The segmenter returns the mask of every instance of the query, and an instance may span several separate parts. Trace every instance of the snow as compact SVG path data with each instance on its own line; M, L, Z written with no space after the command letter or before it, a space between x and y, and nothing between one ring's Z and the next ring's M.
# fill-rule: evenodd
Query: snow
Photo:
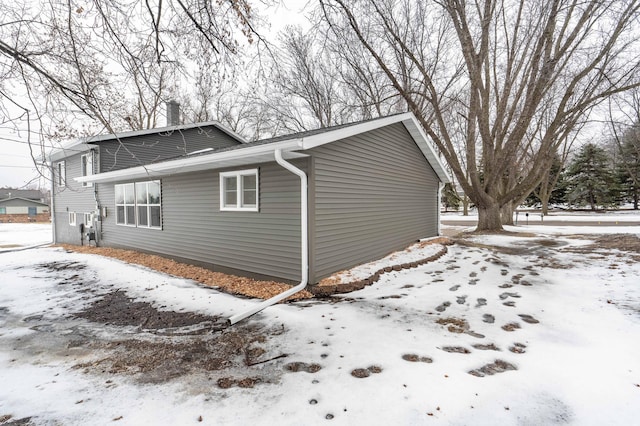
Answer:
M369 278L377 272L386 267L391 267L408 263L421 261L439 253L444 247L440 244L431 244L429 238L418 243L411 245L404 250L394 252L378 260L359 265L351 269L334 274L330 277L332 284L337 284L348 283Z
M638 227L566 227L510 227L524 235L489 235L472 237L472 245L452 245L441 259L419 267L381 275L378 283L344 296L342 301L307 301L273 306L248 320L257 324L283 324L287 332L268 338L267 347L275 353L291 354L282 363L297 360L322 365L318 373L288 373L280 365L272 381L249 388L220 389L205 376L190 375L161 384L135 382L130 375L85 373L73 367L87 356L82 350L71 358L38 349L42 341L56 342L56 330L86 329L89 325L68 315L96 298L63 285L36 266L43 262L78 262L87 265L83 277L102 292L121 288L129 296L167 309L227 316L245 309L256 301L232 297L184 280L111 259L45 247L1 253L0 282L0 417L11 414L13 420L29 416L34 424L107 425L197 424L201 415L203 424L358 424L537 425L541 424L618 425L635 424L640 416L640 263L625 252L602 249L592 253L582 251L595 236L574 237L579 234L626 232L640 234ZM43 228L41 237L7 223L0 228L2 242L29 246L49 236ZM500 359L512 364L518 369L478 378L467 372ZM448 318L465 319L471 333L453 333L435 321ZM352 369L379 366L383 371L362 379L351 376ZM39 314L50 328L31 329L28 319ZM432 358L432 363L404 361L405 353ZM501 351L475 349L472 345L494 343ZM447 346L467 348L469 354L445 352ZM509 351L515 342L526 346L522 354ZM501 326L516 321L521 328L508 332ZM540 323L526 323L520 315L530 315ZM106 325L98 332L108 335L116 330ZM494 323L484 322L484 315L493 315ZM538 240L548 241L553 247L533 243Z
M5 251L27 248L52 242L52 237L51 224L17 223L0 223L0 252Z

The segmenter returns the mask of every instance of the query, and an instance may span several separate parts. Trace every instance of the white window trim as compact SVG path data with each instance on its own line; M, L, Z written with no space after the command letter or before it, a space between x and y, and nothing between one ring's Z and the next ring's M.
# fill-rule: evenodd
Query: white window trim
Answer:
M89 176L93 175L93 152L86 153L81 156L81 170L82 176ZM82 182L82 187L92 187L94 183L90 182ZM82 170L85 163L86 161L86 167Z
M162 229L162 198L161 183L159 179L155 181L151 181L137 182L134 185L135 209L136 221L136 226L140 228L157 229ZM148 188L147 184L157 182L160 187L160 202L156 204L149 204ZM143 182L147 188L147 202L139 205L137 201L137 194L135 193L138 184L142 184ZM160 226L155 226L151 225L151 214L150 216L151 207L160 207ZM143 225L139 223L139 213L138 208L143 206L147 208L147 225Z
M162 187L161 180L152 180L154 181L132 182L127 182L114 185L114 194L115 192L115 186L133 184L134 192L134 215L135 217L134 224L118 223L118 206L125 206L125 217L126 215L126 208L130 204L119 204L115 203L115 208L114 212L115 224L118 226L123 226L127 227L157 230L163 230L162 207ZM160 204L148 204L148 196L147 199L147 204L143 204L140 206L146 206L148 211L151 206L160 206L160 226L142 225L139 224L138 215L138 207L136 189L136 184L144 183L146 184L156 182L160 185ZM148 221L150 222L150 217L148 217Z
M69 225L72 226L76 226L77 223L76 212L69 212Z
M220 211L236 211L259 212L259 196L260 192L259 177L259 173L257 168L253 169L239 170L224 172L220 172L219 176L220 184ZM256 202L255 206L246 207L242 206L242 194L243 192L241 176L247 176L249 175L255 175L256 181ZM225 194L225 179L231 177L236 177L236 206L226 206L224 202Z
M64 188L66 185L66 165L65 161L60 161L56 163L56 167L54 172L56 176L56 180L59 188Z
M137 221L137 215L135 205L136 207L135 192L135 182L125 182L127 183L117 184L114 186L114 192L115 194L115 186L132 184L134 189L134 200L133 204L134 208L134 220L132 224L128 224L126 218L127 220L127 215L126 211L127 207L131 205L126 203L120 204L115 203L115 222L117 226L136 227ZM124 206L124 217L125 223L118 223L118 206ZM125 200L126 198L126 192L125 194Z

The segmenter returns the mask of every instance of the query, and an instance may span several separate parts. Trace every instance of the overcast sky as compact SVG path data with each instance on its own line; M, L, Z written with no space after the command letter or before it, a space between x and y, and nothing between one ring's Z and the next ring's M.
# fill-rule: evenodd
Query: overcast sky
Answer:
M27 186L49 188L50 184L46 179L39 177L30 154L26 131L16 132L10 124L0 124L0 187L21 188ZM272 26L269 37L275 42L275 35L287 24L302 24L306 21L301 14L307 2L302 0L280 0L285 6L270 10L262 10L261 13L269 14ZM4 117L0 117L0 123L4 121Z

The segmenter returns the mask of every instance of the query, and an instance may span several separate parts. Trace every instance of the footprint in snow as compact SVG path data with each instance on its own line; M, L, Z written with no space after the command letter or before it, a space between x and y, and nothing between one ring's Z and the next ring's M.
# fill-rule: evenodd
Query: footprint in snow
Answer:
M472 278L477 276L477 272L471 272L469 275L469 277L473 277Z
M451 291L457 291L460 287L460 285L455 285L450 288L448 289Z
M527 314L519 314L518 316L525 322L531 324L537 324L540 322L532 316Z
M514 301L505 301L507 302L503 302L503 305L510 307L515 307L515 305L516 305Z
M484 298L477 298L477 303L475 307L477 308L482 306L486 306L487 304L487 300Z
M440 312L443 312L452 304L448 301L442 303L434 309L437 311Z
M514 365L509 363L502 360L497 360L492 363L487 364L480 368L469 371L468 373L477 377L483 377L486 375L492 375L503 372L511 370L518 370Z
M487 350L500 351L500 350L495 344L491 343L489 344L473 344L472 347L479 350Z
M458 296L456 302L459 304L464 304L466 301L467 296L465 295L463 296Z
M470 354L472 352L468 349L460 346L445 346L440 349L444 351L450 353Z
M489 314L484 314L483 317L483 322L491 324L495 322L495 318L493 315Z
M501 294L500 293L499 297L502 301L503 300L509 297L518 298L522 297L517 293L509 292L505 292Z
M522 354L526 352L525 350L526 346L525 344L515 342L509 349L510 351L517 354Z

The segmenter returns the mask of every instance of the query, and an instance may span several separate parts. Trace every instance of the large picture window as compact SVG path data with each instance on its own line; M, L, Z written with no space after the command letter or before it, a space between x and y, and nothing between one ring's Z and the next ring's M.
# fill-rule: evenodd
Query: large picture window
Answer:
M220 210L225 211L259 211L259 190L258 169L251 169L247 170L243 170L220 173Z
M160 181L148 181L142 182L122 184L115 185L116 217L116 223L120 225L160 229L161 225L161 190Z
M93 175L93 153L90 152L81 156L81 166L82 176L89 176ZM81 186L88 187L92 187L94 183L88 182L83 182Z

